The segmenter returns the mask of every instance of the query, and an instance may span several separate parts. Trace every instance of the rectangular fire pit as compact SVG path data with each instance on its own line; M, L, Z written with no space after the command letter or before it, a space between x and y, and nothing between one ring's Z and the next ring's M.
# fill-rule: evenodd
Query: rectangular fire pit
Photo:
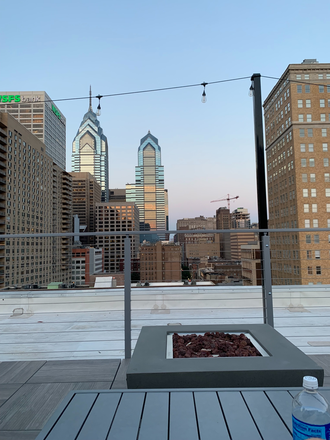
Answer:
M319 386L323 386L324 370L270 326L265 324L255 324L253 325L217 325L195 326L157 326L143 327L137 342L127 373L127 382L128 388L140 389L145 388L221 388L244 387L293 387L302 385L302 379L304 375L311 375L318 378ZM207 332L243 333L263 349L262 356L254 357L243 357L183 358L177 359L167 358L168 348L167 344L168 336L174 333L185 334L203 334Z

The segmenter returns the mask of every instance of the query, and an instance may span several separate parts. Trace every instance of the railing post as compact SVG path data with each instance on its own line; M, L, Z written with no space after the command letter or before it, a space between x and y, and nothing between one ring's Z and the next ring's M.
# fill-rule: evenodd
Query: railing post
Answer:
M262 235L262 254L263 262L262 266L263 274L262 274L264 282L263 285L263 307L264 323L268 324L274 328L273 306L272 289L271 270L270 249L270 237L266 235Z
M131 250L130 239L128 235L126 235L124 243L124 281L125 285L124 294L124 309L125 331L125 359L131 359Z

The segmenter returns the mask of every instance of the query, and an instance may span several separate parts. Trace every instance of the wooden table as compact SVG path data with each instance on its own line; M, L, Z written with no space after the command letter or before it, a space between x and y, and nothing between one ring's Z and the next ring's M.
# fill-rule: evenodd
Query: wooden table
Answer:
M299 388L284 389L280 388L250 389L246 388L241 390L234 389L126 390L92 391L72 391L57 409L35 440L185 440L292 440L291 407L293 397L299 392ZM330 400L330 389L325 388L320 390L326 398Z

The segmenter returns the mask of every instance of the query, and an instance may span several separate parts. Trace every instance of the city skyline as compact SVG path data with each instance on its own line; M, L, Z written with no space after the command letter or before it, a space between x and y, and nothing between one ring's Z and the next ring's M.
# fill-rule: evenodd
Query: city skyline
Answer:
M88 1L66 3L62 0L46 6L38 0L30 4L19 1L15 3L26 23L30 23L28 32L20 25L12 35L12 23L7 19L2 25L3 34L11 36L3 47L2 58L14 62L14 54L18 55L25 70L11 69L9 74L3 73L2 90L46 90L56 104L56 99L86 96L85 100L59 101L58 105L67 119L67 171L71 170L71 142L81 121L81 116L88 105L88 88L91 83L95 95L102 95L247 77L245 80L206 85L207 103L201 104L202 86L160 92L101 98L102 113L99 120L108 138L110 161L110 188L124 188L126 184L134 180L136 142L148 129L160 139L163 149L163 165L168 171L165 182L170 194L169 215L172 229L177 218L214 215L220 205L210 204L211 200L220 199L229 194L240 198L232 204L232 210L242 205L250 210L252 223L256 221L256 187L252 99L248 95L251 74L258 72L276 79L261 77L263 100L276 84L276 80L290 63L299 63L306 58L314 58L326 63L327 17L330 7L327 1L319 1L316 8L310 8L310 2L300 1L299 8L293 3L278 1L276 7L266 2L256 1L253 8L244 1L224 4L210 1L201 7L196 1L169 2L160 4L144 0L138 4L128 0L121 4L99 3L99 15L94 29L83 44L81 35L83 30L90 27L89 5ZM4 16L11 17L15 11L12 5L5 4L2 11ZM271 16L274 23L290 23L283 32L268 23ZM82 46L94 61L82 64ZM33 47L33 52L20 50L23 40L26 47ZM93 108L99 104L93 97ZM140 26L147 21L148 26ZM305 28L310 32L301 32Z

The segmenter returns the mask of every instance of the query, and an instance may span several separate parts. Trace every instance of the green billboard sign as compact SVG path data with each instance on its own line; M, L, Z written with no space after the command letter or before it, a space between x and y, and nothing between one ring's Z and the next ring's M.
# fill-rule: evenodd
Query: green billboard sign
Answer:
M61 119L61 115L59 111L58 111L54 105L52 105L52 110L54 113L58 118L59 119Z
M16 102L21 102L21 96L19 95L0 95L0 102L5 103L9 103L13 101Z

